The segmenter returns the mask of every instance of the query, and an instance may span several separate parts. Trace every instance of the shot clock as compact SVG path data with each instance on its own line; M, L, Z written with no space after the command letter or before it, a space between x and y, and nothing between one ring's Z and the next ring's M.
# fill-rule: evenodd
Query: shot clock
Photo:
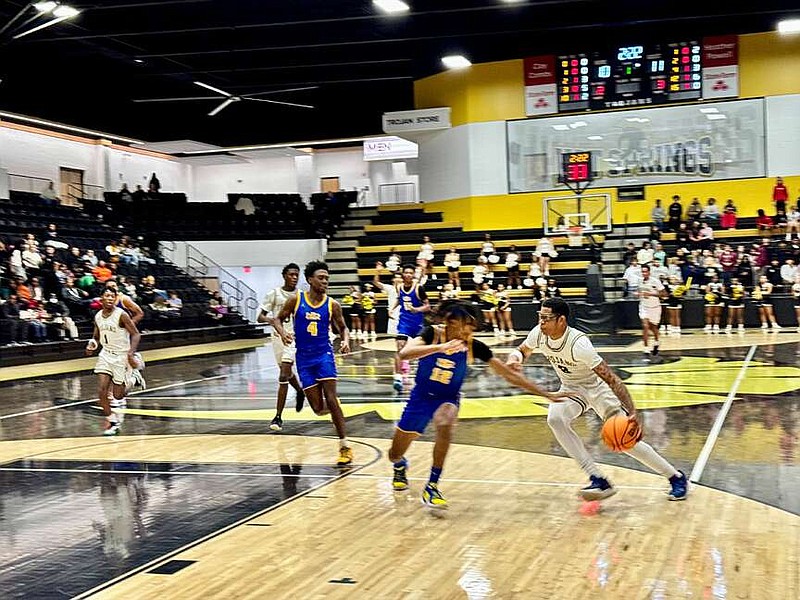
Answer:
M593 178L591 163L591 152L572 152L562 154L562 176L565 183L577 184L590 182Z

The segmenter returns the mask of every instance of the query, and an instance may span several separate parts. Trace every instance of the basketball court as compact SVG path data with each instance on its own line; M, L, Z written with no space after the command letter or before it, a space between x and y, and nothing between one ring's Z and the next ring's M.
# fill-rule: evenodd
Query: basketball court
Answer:
M800 362L800 334L784 332L667 337L660 362L645 362L636 332L592 338L602 354L625 380L644 416L645 437L668 459L697 480L686 503L667 502L667 483L627 457L606 451L599 440L600 421L592 414L579 418L574 425L621 491L594 511L575 497L585 475L561 450L546 424L546 404L513 390L478 364L465 385L461 418L441 482L451 508L434 514L418 501L430 464L431 434L411 446L411 490L393 493L386 451L409 388L399 398L391 391L391 339L360 345L340 361L340 393L356 458L351 469L333 467L337 448L330 422L305 409L296 415L291 393L281 434L269 433L277 385L273 353L268 347L149 363L148 390L130 398L122 436L101 438L99 413L94 405L95 381L89 370L7 383L1 388L0 497L0 587L5 597L214 598L300 597L305 598L619 598L791 598L800 587L800 511L798 465ZM526 375L555 387L555 373L538 355L526 365ZM510 351L522 338L493 345L499 356Z

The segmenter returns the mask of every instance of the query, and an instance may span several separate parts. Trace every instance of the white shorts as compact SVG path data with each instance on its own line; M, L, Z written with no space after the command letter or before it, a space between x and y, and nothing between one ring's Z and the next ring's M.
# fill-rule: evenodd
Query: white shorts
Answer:
M639 318L643 320L647 319L650 323L659 324L661 320L662 309L660 305L653 307L645 307L640 304L639 309Z
M395 318L389 318L387 324L387 335L397 335L398 331L399 310L394 311L393 315L389 315L392 316Z
M131 368L128 362L127 353L113 354L105 350L101 349L96 366L93 373L110 375L114 384L121 385L125 385L127 381Z
M608 384L598 378L598 383L591 385L569 385L563 384L558 393L564 393L575 397L575 401L582 406L583 412L590 408L604 421L616 413L622 410L622 404L608 385Z
M273 352L274 352L276 362L279 366L282 363L294 363L295 359L295 352L296 348L294 344L286 346L278 335L273 334L272 341Z

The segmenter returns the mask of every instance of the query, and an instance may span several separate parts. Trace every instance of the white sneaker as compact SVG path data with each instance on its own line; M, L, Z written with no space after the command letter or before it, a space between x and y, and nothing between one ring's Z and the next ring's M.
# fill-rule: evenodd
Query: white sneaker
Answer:
M675 326L674 331L677 335L681 335L681 329L680 327L676 327Z
M713 332L715 333L719 333L720 329L720 328L718 324L714 324L716 325L713 325Z
M372 331L370 334L371 341L375 342L377 340L377 336L376 332Z
M761 328L765 330L769 328L769 325L766 323L762 323Z
M708 324L704 326L704 331L706 334L710 334L712 331L712 326Z
M732 325L730 324L728 324L725 329L725 332L728 333L732 333Z
M739 324L738 327L738 331L742 333L746 332L745 331L745 328L743 324Z
M772 328L775 330L778 330L783 328L776 322L773 322L772 324Z
M104 427L102 434L104 436L114 436L120 434L120 424L118 421L112 420L107 417L105 420Z

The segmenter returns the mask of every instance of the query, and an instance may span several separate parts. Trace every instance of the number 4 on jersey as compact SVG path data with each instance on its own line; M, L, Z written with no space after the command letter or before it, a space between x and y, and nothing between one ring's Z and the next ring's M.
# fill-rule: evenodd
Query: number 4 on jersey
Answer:
M318 334L318 325L316 321L312 321L310 322L309 322L306 329L308 333L312 336L317 336Z

